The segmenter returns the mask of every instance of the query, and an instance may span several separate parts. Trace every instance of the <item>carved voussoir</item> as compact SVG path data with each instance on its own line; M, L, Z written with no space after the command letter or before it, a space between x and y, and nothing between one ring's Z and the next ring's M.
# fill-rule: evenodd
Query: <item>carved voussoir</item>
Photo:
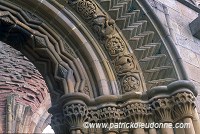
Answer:
M106 14L100 10L95 1L89 0L68 0L68 4L72 6L75 11L80 14L81 17L91 26L91 30L95 33L96 36L106 49L109 55L114 67L113 67L116 71L116 75L119 77L123 90L121 93L124 93L132 91L139 91L144 89L138 87L142 87L142 85L138 81L142 80L140 76L137 79L135 76L136 72L139 72L137 64L133 54L130 53L127 47L127 42L120 35L115 26L115 21L112 19ZM127 87L123 88L123 86L124 85ZM124 79L121 81L122 77ZM130 75L128 74L131 73Z

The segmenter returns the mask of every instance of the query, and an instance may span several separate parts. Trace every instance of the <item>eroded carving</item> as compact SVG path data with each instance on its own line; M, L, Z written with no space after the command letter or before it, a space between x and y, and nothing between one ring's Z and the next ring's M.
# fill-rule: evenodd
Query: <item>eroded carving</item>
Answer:
M123 92L138 91L139 90L140 82L138 78L136 78L138 77L132 74L128 74L124 76L122 80L122 82Z
M111 37L115 30L115 24L114 20L110 19L107 19L109 18L105 15L99 15L93 19L92 24L92 28L98 36L101 41L107 40L106 39Z
M104 46L108 52L110 56L115 69L118 76L121 82L121 78L130 72L135 75L135 70L137 70L135 60L126 47L126 43L125 42L116 30L115 26L115 22L114 20L110 18L100 10L94 1L88 0L70 0L68 3L73 6L76 11L76 12L80 13L81 17L89 24L99 40ZM138 82L135 81L139 80L139 82L141 77L138 77L137 80L133 78L126 78L128 82L129 81L130 85L127 85L126 80L120 85L126 85L126 90L125 89L123 93L133 91L135 91L135 89L141 89L143 88L138 88L136 87L141 86ZM129 89L127 86L131 87ZM135 84L137 85L132 85Z
M114 59L113 63L114 62L115 69L118 75L123 75L127 73L128 72L133 72L136 68L136 64L135 66L134 60L132 56L133 55L121 55L123 56L119 56L115 59Z
M148 105L144 103L134 103L126 105L123 109L123 111L127 120L130 122L145 122L148 115Z
M182 92L184 93L179 93L172 97L173 105L173 118L176 120L178 120L188 117L192 118L193 116L193 112L195 108L196 107L194 102L195 98L194 95L190 94L192 93Z
M126 45L125 47L125 43L118 37L114 36L113 37L108 39L105 45L107 50L108 50L108 53L112 56L122 55L124 53Z
M172 111L171 100L166 98L162 99L159 99L155 101L151 104L152 110L156 118L159 122L172 122L172 117L171 113Z
M99 109L99 114L100 114L99 118L102 122L111 123L116 123L120 121L120 109L117 108L113 106L109 106L107 107L106 107Z
M73 6L75 6L77 12L81 14L84 19L89 20L93 18L95 16L96 12L96 6L92 0L69 0L68 3Z

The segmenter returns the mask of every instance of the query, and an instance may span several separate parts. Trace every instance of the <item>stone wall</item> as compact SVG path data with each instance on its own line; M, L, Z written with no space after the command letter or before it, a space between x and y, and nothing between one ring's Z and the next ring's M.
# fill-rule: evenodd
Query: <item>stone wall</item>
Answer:
M50 96L48 92L48 89L45 82L43 78L39 72L29 60L20 52L16 50L4 43L0 42L0 116L1 114L0 123L0 133L19 133L26 132L32 133L34 132L41 133L46 126L50 123L50 116L47 111L51 104Z
M190 29L189 25L192 21L198 17L198 13L190 8L188 6L181 3L176 0L148 0L153 9L158 17L165 27L169 32L176 45L176 47L183 61L184 66L188 75L189 79L193 81L197 88L200 93L200 77L199 79L200 73L200 40L194 37L191 32ZM199 113L200 115L200 94L199 94L196 101L197 107Z

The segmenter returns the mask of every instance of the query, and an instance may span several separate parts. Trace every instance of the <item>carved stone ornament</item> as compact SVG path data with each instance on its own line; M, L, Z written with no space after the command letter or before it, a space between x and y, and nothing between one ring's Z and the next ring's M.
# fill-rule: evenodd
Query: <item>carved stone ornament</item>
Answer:
M136 64L135 66L134 60L132 56L133 55L125 55L121 56L118 56L114 61L114 63L115 69L118 75L126 74L127 72L131 72L135 70L136 68Z
M118 37L114 36L113 37L108 39L105 45L107 50L108 50L108 53L112 56L116 56L121 54L124 53L126 45L125 47L125 43Z
M107 39L107 38L111 38L111 37L115 30L115 24L114 20L110 19L107 19L109 18L105 15L99 15L93 19L92 24L92 28L98 36L101 41L103 41Z
M107 106L109 107L106 107L99 109L99 114L100 114L99 118L102 122L111 123L115 123L119 122L120 118L120 109L117 109L117 108L113 106L114 107L110 106Z
M69 0L68 3L73 6L75 6L77 12L81 14L84 19L89 20L93 18L95 16L96 12L96 4L94 4L93 0Z
M148 111L148 105L143 103L133 103L126 105L123 109L123 111L125 114L126 119L130 122L145 122L146 117L147 119Z
M161 122L173 122L172 119L171 110L172 112L171 105L171 100L166 98L162 99L159 99L155 101L151 104L151 106L153 113L158 121Z
M96 4L95 1L89 0L69 0L67 4L72 5L72 6L91 27L91 28L101 43L103 44L107 51L110 57L116 71L117 75L121 82L121 78L131 71L133 77L134 74L137 69L136 65L135 60L128 50L126 46L127 46L126 43L119 34L116 30L115 25L115 21L112 19L107 15L100 10ZM127 77L129 78L124 78L131 83L130 88L127 87L126 80L120 85L126 85L125 92L136 91L135 89L141 89L143 88L138 88L136 87L141 86L138 81L142 81L140 79L141 77L136 78L132 77ZM137 85L132 85L135 84Z
M140 86L140 82L137 76L136 76L132 74L128 74L124 76L122 80L122 82L123 92L138 91Z
M66 122L70 127L70 130L74 130L81 129L83 124L84 123L86 119L88 114L88 110L87 106L83 103L82 103L76 102L78 103L73 103L64 105L63 110L64 117Z
M172 97L173 105L174 103L173 108L173 116L175 120L178 120L188 117L192 118L193 116L193 112L195 108L196 107L194 102L195 98L191 93L187 93L185 92L183 93L179 93Z

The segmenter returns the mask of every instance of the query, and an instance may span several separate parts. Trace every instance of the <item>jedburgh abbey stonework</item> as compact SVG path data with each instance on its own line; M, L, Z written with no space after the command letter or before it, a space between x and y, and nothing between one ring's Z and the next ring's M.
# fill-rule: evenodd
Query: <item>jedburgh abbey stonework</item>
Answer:
M193 22L198 16L198 1L192 0L109 0L0 0L0 39L3 43L2 48L8 44L6 50L16 49L26 57L37 69L42 76L37 72L39 77L39 85L36 89L30 87L32 92L41 91L42 97L37 93L28 94L25 89L14 90L14 94L10 92L3 92L8 88L0 85L0 91L4 93L5 99L1 102L6 114L4 120L0 120L2 125L1 132L6 132L15 133L19 132L40 133L45 126L49 124L48 120L51 116L51 122L50 124L56 133L77 134L200 134L200 122L198 113L199 107L198 101L199 97L198 93L200 82L199 76L200 72L200 40L194 36L192 29ZM133 122L150 123L154 122L161 123L189 123L191 128L111 128L87 128L82 125L86 122L93 123L108 123ZM37 113L37 120L26 124L26 129L22 129L23 125L19 125L16 123L27 119L27 113L30 115ZM12 60L8 61L4 58L1 63L4 68L4 72L8 68L6 63L9 62L16 67L24 63L26 59L19 64ZM17 67L15 71L10 72L11 76L16 76L19 80L24 73L19 71ZM14 112L21 109L25 109L33 113L23 112ZM6 75L3 82L7 82L6 86L10 87L8 80ZM38 80L33 77L30 83L38 83ZM19 56L10 54L10 58ZM19 97L24 95L28 100ZM6 51L1 56L8 55ZM26 72L31 68L28 68L24 71ZM43 99L38 103L39 98ZM24 78L22 82L27 82ZM13 129L17 127L20 129Z

